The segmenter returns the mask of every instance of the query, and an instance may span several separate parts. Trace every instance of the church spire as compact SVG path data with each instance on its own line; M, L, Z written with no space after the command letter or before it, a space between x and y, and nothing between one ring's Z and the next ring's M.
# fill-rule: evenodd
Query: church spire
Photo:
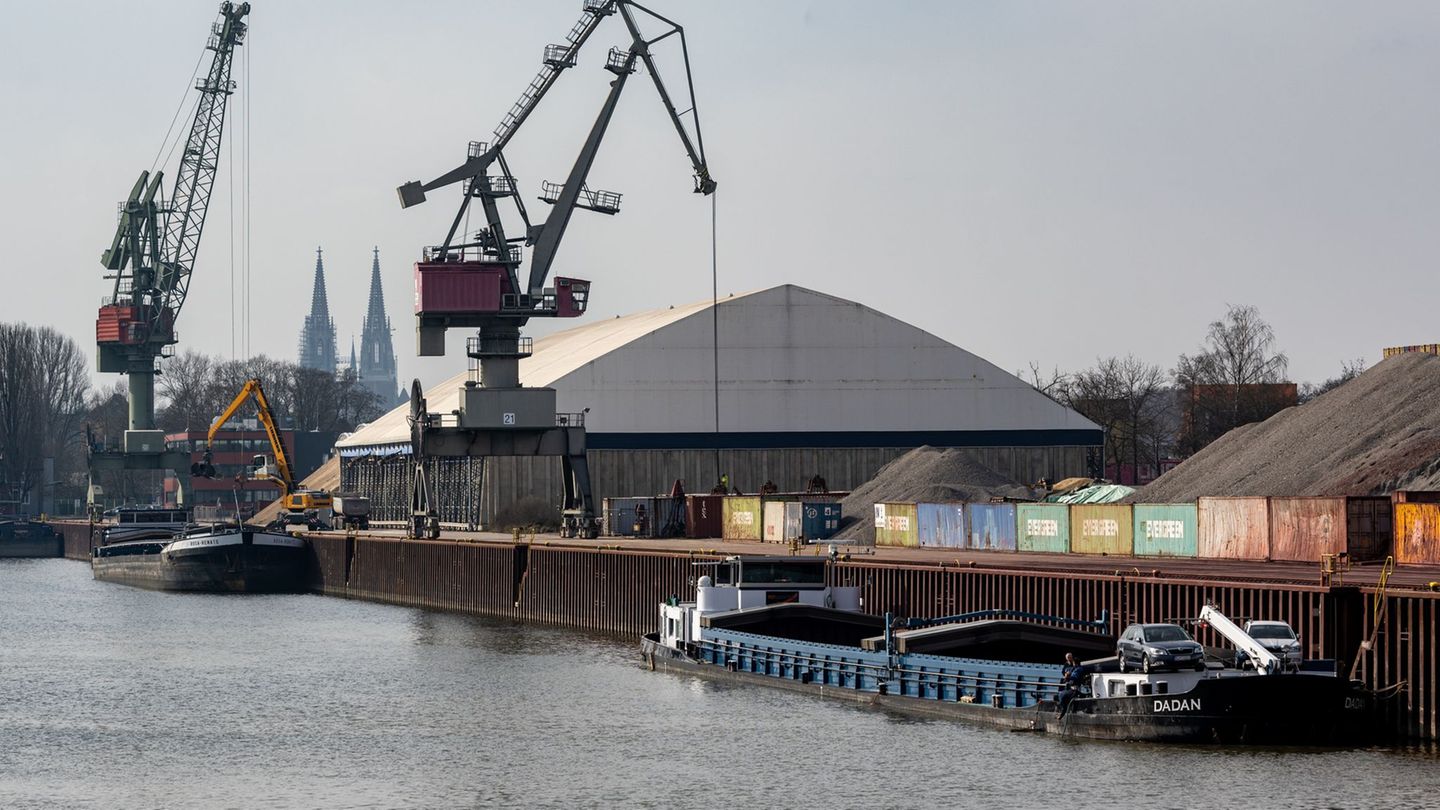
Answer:
M391 324L385 310L377 245L372 252L372 268L368 304L362 330L359 361L359 377L363 385L375 393L384 405L396 404L403 399L398 386L397 365L393 345Z
M324 371L333 375L337 365L337 353L334 323L330 316L325 282L322 249L317 246L315 270L312 292L311 313L305 318L299 342L299 366Z

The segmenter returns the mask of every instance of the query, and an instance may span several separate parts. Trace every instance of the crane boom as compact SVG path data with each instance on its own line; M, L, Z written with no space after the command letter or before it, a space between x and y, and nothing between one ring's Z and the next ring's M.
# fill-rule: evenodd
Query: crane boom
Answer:
M213 422L207 433L203 469L193 470L197 474L208 474L211 455L211 446L216 435L227 421L232 418L243 404L253 397L257 410L257 416L265 431L275 457L279 475L272 478L282 487L282 497L288 496L295 488L291 460L283 442L260 380L250 379L217 419Z
M1206 623L1234 644L1237 649L1245 653L1254 662L1257 672L1268 674L1277 674L1283 670L1282 661L1272 652L1247 633L1212 605L1204 605L1200 611L1199 620Z

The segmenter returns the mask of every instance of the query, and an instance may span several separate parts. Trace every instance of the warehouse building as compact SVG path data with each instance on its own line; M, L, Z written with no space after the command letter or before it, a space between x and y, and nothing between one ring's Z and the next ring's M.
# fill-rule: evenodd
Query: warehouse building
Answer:
M724 473L733 489L753 493L769 480L783 490L800 490L812 476L821 475L832 490L854 488L892 459L920 445L965 448L986 465L1023 483L1093 473L1103 436L1097 425L993 364L920 329L857 303L790 284L721 299L639 313L591 323L536 339L532 356L519 362L522 385L557 389L558 411L584 415L593 489L598 498L666 493L678 478L689 492L709 491ZM463 525L496 525L525 518L524 511L552 512L562 493L558 458L440 459L434 484L444 522ZM402 520L408 515L411 475L407 404L338 441L343 489L371 495L377 520ZM455 410L466 372L425 389L430 412Z

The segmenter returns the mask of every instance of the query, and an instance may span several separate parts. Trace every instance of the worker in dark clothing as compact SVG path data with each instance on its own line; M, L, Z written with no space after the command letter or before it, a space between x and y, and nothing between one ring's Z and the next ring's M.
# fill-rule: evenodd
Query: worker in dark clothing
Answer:
M1073 653L1067 652L1065 656L1065 664L1062 669L1062 688L1057 698L1057 718L1063 717L1067 710L1070 703L1078 695L1089 668L1077 662Z

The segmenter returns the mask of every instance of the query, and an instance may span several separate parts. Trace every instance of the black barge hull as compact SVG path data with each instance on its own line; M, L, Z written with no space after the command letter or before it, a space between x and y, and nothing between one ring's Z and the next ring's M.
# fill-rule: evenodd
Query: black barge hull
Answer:
M154 590L229 593L297 593L306 591L310 558L307 542L300 538L246 529L207 537L189 537L127 541L97 548L91 560L94 579Z
M660 644L655 633L642 638L642 658L648 668L697 675L713 680L776 687L912 715L956 719L1002 728L1077 738L1171 743L1343 747L1367 744L1373 737L1374 697L1365 687L1334 677L1298 674L1214 678L1203 681L1188 693L1099 699L1076 698L1063 717L1057 717L1057 705L1049 699L1021 708L997 708L973 703L933 700L821 684L729 669L693 659Z

